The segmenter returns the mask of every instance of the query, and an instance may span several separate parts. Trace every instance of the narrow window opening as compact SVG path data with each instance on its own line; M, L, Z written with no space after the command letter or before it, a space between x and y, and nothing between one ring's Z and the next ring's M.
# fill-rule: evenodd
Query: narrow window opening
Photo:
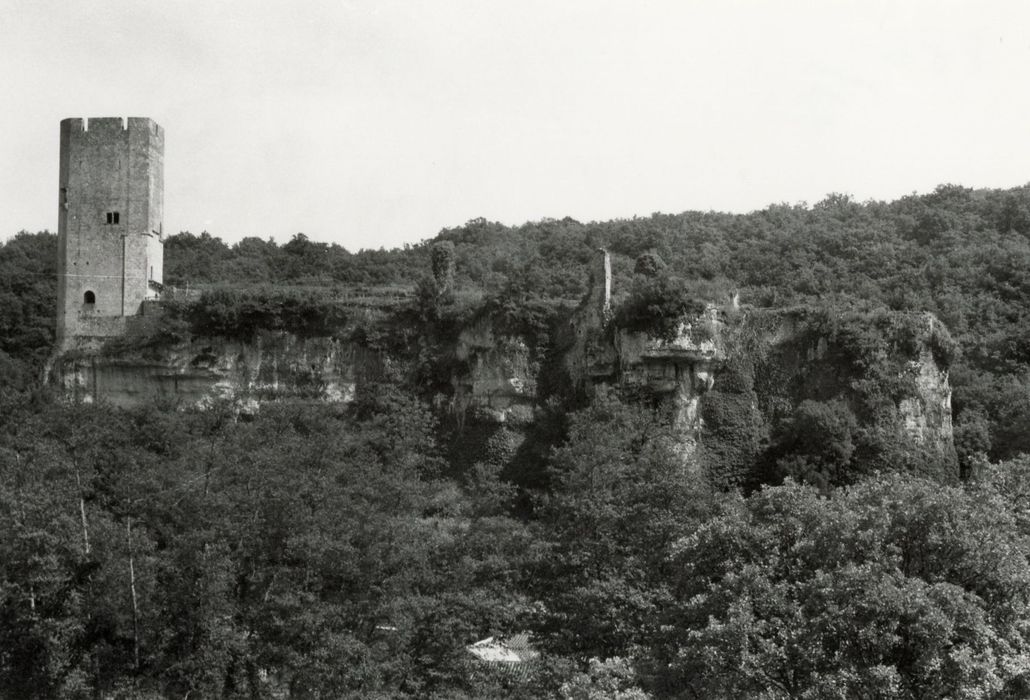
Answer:
M94 291L89 290L84 293L84 304L91 306L95 304L95 300L96 300Z
M119 212L106 212L106 224L119 224Z

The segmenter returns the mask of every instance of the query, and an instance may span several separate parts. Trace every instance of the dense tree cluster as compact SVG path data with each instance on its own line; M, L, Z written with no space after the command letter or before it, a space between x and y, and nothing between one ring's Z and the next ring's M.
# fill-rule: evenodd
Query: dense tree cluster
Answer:
M384 387L347 408L321 404L268 405L249 417L225 406L182 412L156 406L134 412L62 405L29 398L4 402L0 448L0 693L7 697L420 697L631 698L1022 697L1030 671L1029 464L1024 460L984 469L974 481L950 487L916 477L880 473L830 493L788 481L744 496L710 489L678 457L670 424L650 409L606 393L570 418L566 438L547 460L551 485L534 491L531 513L517 507L519 492L490 460L449 476L427 407L409 397ZM513 670L477 660L466 649L476 639L530 632L541 657Z
M297 234L284 244L248 237L231 246L206 232L196 235L187 232L169 237L165 243L165 283L179 288L190 284L237 282L249 283L266 282L324 285L340 284L359 285L411 285L424 275L428 260L427 251L421 246L390 250L367 250L352 254L340 245L313 241L303 234Z
M328 406L271 406L245 422L224 409L188 414L156 409L135 413L44 404L7 404L0 444L0 519L5 534L0 540L0 693L6 697L177 696L262 696L274 692L332 697L371 693L425 697L469 688L467 642L516 627L530 606L513 582L527 541L526 527L487 503L492 484L488 477L466 491L442 477L429 414L417 401L385 391L375 401L343 413Z
M1028 565L1022 542L1025 535L1016 524L1013 503L994 488L943 488L932 482L885 475L821 498L814 490L790 484L723 504L725 510L678 541L673 559L678 569L666 636L649 660L666 688L691 687L702 697L839 698L862 697L972 697L1021 687L1027 656Z
M55 235L45 232L33 234L22 232L0 245L0 394L12 390L25 391L38 382L41 369L52 350L54 340L57 297L57 240Z

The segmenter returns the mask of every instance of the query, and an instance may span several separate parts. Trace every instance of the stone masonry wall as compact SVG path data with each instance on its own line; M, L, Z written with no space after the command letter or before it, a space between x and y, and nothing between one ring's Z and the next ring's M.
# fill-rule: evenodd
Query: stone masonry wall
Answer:
M95 118L88 121L67 118L61 122L59 190L58 341L61 347L78 335L103 334L119 325L97 321L101 318L137 315L144 299L154 297L148 280L160 281L162 273L161 239L163 224L163 129L150 119L144 118ZM108 214L117 213L117 222L108 220Z

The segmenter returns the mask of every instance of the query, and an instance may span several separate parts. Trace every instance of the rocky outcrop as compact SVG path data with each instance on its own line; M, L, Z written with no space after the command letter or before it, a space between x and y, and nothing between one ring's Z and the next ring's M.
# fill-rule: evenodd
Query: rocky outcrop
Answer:
M663 397L680 438L679 449L683 459L688 462L696 450L702 432L701 402L703 395L713 388L716 375L725 357L725 350L722 346L722 324L714 307L710 307L702 317L681 321L674 337L667 339L656 338L643 333L618 330L613 335L613 350L618 360L617 372L607 378L625 388Z
M468 419L480 422L498 424L524 425L531 422L537 399L537 381L538 369L523 338L518 336L497 334L489 318L481 318L460 333L455 346L455 357L465 369L452 375L452 407L462 422Z
M748 350L755 361L757 398L772 427L790 418L790 413L802 400L840 401L849 406L863 425L876 424L877 430L899 443L949 462L954 462L951 393L944 346L952 342L944 325L930 313L916 314L885 311L860 314L815 313L809 310L759 310L744 318L741 326L752 339Z
M919 361L915 362L916 380L916 393L899 401L899 412L902 417L905 433L917 444L941 449L953 441L953 432L951 402L951 392L947 373L938 368L929 352L923 352Z
M219 401L230 401L245 405L271 400L300 399L340 402L353 401L359 382L372 380L384 370L381 354L351 343L328 338L300 338L287 333L263 332L248 342L232 341L222 338L198 338L150 353L134 352L73 351L58 357L52 371L53 380L68 397L85 402L104 401L120 407L132 407L155 401L166 401L185 406L204 406Z
M758 468L762 451L790 421L795 410L803 401L840 402L856 415L861 430L898 446L900 451L923 455L949 476L955 468L948 373L934 352L945 329L932 315L895 314L887 311L852 318L810 310L741 310L731 303L725 311L709 304L701 314L681 319L675 333L664 338L617 328L607 310L610 283L595 274L594 289L570 323L573 339L564 361L568 371L585 391L598 384L620 387L628 395L642 396L666 409L679 436L679 453L688 465L701 448L708 453L707 463L721 473L708 475L716 482L733 485L762 477L747 472Z

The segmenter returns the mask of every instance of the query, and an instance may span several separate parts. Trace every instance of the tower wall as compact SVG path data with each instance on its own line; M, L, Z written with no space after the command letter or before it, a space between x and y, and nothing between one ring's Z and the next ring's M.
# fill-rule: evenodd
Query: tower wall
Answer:
M163 163L164 135L161 127L148 118L95 118L87 121L75 118L61 121L59 192L58 343L64 349L76 337L106 337L123 331L126 317L139 314L142 302L157 295L150 281L161 283L163 268Z

